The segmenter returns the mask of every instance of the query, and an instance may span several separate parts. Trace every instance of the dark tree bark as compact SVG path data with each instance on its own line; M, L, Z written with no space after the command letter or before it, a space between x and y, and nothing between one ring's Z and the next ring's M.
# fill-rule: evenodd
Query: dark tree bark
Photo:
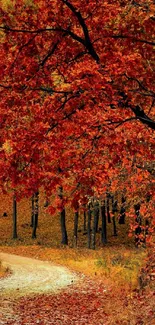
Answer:
M63 209L60 213L60 219L61 229L61 233L62 237L61 244L66 245L68 245L68 237L66 227L66 212L64 207ZM59 194L60 199L63 200L63 188L61 187L60 186L59 191L60 191Z
M110 205L109 207L110 203L110 196L108 192L107 197L107 201L106 199L107 207L107 217L108 223L111 223L110 208Z
M17 231L17 206L16 197L14 193L13 200L13 239L17 239L18 238Z
M114 196L112 196L112 211L113 215L112 219L113 225L113 235L116 236L117 236L117 232L116 221L115 215L118 210L117 205L117 200L114 200Z
M125 224L125 219L126 213L125 215L126 210L125 205L126 201L125 197L122 196L122 203L120 211L119 222L119 224Z
M34 195L32 195L31 202L31 222L30 227L33 227L34 223Z
M34 196L34 208L33 223L32 238L35 239L36 237L36 231L38 226L38 222L39 208L39 192L36 192Z
M146 238L149 233L149 231L150 221L148 217L146 220L145 218L145 241L146 243ZM149 193L146 198L146 202L149 203L151 199L151 195Z
M66 214L65 207L60 213L60 219L61 227L61 231L62 237L61 244L66 245L68 245L68 239L66 227Z
M87 231L87 246L90 250L91 246L91 210L89 206L88 211L88 216Z
M99 223L99 203L97 203L96 208L96 212L95 225L95 230L97 234L99 231L98 227Z
M116 221L115 216L112 217L113 225L113 231L114 231L113 235L116 236L117 236L117 232Z
M95 251L96 243L96 233L98 229L99 212L99 208L98 203L96 203L94 204L93 217L94 217L93 220L92 236L92 249L94 249Z
M77 210L74 215L74 242L73 246L76 247L77 247L78 232L78 222L79 214Z
M149 230L148 231L149 228L149 220L147 218L145 221L145 241L146 239L147 234L148 236Z
M101 240L102 244L106 244L107 242L107 229L106 216L105 205L105 201L101 203L100 211L101 215L102 224L101 233Z
M136 218L135 219L136 224L135 235L135 243L137 247L141 242L141 239L139 237L142 231L141 225L142 223L142 219L140 213L140 204L138 203L139 204L135 204L134 206Z
M83 219L84 217L83 222L83 231L86 232L87 231L86 222L86 211L84 211Z
M120 91L119 94L122 98L122 102L119 103L121 107L126 107L131 109L134 113L137 119L142 123L152 129L155 130L155 121L151 119L148 115L146 115L143 109L138 105L131 105L128 96L123 92L125 91Z

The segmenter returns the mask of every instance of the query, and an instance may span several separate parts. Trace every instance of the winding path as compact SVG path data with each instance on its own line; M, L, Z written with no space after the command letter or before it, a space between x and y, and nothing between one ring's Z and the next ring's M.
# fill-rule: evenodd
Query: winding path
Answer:
M44 294L51 293L55 294L60 290L76 283L81 279L74 273L70 271L65 267L55 265L49 262L39 260L15 255L12 254L0 253L0 260L5 267L8 267L11 271L11 275L5 278L0 279L0 325L5 325L9 322L15 321L16 324L21 324L20 321L19 315L15 313L17 300L18 298L30 295Z
M70 271L65 267L55 265L49 262L10 254L0 253L0 259L2 262L2 264L10 269L12 274L8 277L0 280L0 295L9 295L23 296L29 294L33 294L53 292L54 293L61 289L73 284L79 280L79 277L74 273Z

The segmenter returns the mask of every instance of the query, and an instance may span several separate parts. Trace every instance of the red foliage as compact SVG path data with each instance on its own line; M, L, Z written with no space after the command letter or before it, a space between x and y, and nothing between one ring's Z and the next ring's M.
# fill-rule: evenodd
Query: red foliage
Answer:
M17 197L30 195L42 185L47 193L55 192L59 186L63 186L64 194L74 200L78 195L79 199L89 195L99 195L105 191L109 185L113 193L119 185L120 191L127 190L129 195L140 199L146 197L149 190L152 194L152 217L154 212L154 184L152 180L152 161L154 157L154 136L155 122L154 99L153 46L154 8L153 1L148 0L144 3L124 1L78 1L56 0L51 2L47 1L34 1L28 4L21 0L8 8L1 6L2 20L0 29L2 37L1 45L0 64L1 83L0 87L1 97L1 149L0 176L1 186L5 189L16 189Z
M153 292L149 291L142 294L136 290L134 294L127 292L123 289L116 292L109 289L105 290L105 287L97 282L92 281L88 279L85 279L85 283L77 287L73 286L68 289L54 295L40 295L36 297L28 297L22 298L14 304L14 317L10 320L4 319L6 325L31 325L35 324L46 325L71 325L75 324L82 325L86 324L91 325L100 324L98 325L125 324L129 322L136 325L145 324L153 324L154 316L153 306L151 302L153 299Z

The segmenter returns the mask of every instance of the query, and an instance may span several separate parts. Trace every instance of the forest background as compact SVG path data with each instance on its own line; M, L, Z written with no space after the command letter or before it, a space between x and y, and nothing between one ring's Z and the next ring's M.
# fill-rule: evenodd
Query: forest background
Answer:
M41 246L57 246L66 245L93 248L98 247L97 253L80 251L79 256L93 256L93 266L100 269L99 273L107 275L109 266L114 265L121 267L120 273L130 278L135 274L136 279L141 262L131 259L132 271L126 275L124 264L128 265L130 253L143 260L145 247L150 247L154 228L155 188L155 170L154 159L155 155L154 136L155 125L154 48L154 5L153 1L86 1L18 1L1 1L1 24L0 28L1 40L0 65L1 81L0 85L1 103L1 147L0 176L2 196L1 217L2 245L15 245L17 253L19 245L32 243L35 254L37 254L32 241ZM11 203L13 201L13 233L10 227ZM83 264L73 259L72 264L78 268L87 269ZM19 214L19 237L17 231L17 210ZM107 255L106 262L102 260L103 249ZM61 233L58 229L58 215L60 215ZM142 248L135 254L134 244ZM114 251L121 250L120 256L113 256ZM30 222L32 226L32 239L27 239L30 234ZM110 278L116 279L114 269L109 268L113 274ZM63 253L56 250L61 262ZM9 239L12 235L16 240L15 244ZM98 259L94 261L94 254L99 254ZM50 249L48 256L55 256ZM12 250L11 246L3 248L5 250ZM120 217L125 218L121 226ZM38 220L38 205L40 209L40 215ZM126 254L128 262L123 262ZM76 254L69 249L69 254ZM37 246L38 252L43 249ZM133 238L127 236L128 231ZM92 267L91 273L96 273ZM23 255L26 252L23 246Z

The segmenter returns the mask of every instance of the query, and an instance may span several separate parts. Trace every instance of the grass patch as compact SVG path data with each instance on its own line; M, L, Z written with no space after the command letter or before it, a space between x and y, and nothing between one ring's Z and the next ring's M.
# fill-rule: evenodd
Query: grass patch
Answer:
M138 285L138 277L139 271L143 264L144 258L146 257L146 253L145 250L140 249L142 250L137 251L136 249L132 249L128 250L124 247L125 248L118 249L118 247L116 252L110 250L110 247L105 254L103 258L100 258L95 261L96 268L98 269L99 274L109 278L111 282L117 286L123 286L125 285L133 289L135 289Z
M6 277L10 272L9 268L4 266L3 265L1 261L0 262L0 279Z
M35 246L22 246L10 247L5 246L1 247L1 251L39 259L53 262L57 264L65 266L69 268L74 271L82 273L86 275L109 285L117 287L124 287L132 289L138 286L138 276L139 270L143 263L146 253L144 249L129 249L127 250L125 246L119 247L107 247L94 251L82 248L77 249L65 248L51 248L38 246L34 245Z

